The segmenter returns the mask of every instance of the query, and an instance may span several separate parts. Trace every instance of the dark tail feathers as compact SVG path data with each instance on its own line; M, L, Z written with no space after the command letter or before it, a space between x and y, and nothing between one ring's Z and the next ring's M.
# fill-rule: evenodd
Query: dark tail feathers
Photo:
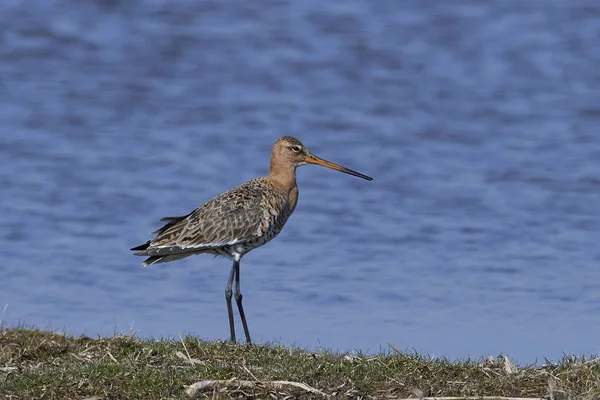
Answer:
M147 241L146 243L130 249L130 250L134 251L138 251L145 250L149 247L150 243L150 241Z
M188 214L184 216L166 217L163 218L159 221L166 222L166 224L160 228L151 233L154 234L160 235L168 229L176 224L180 221L188 217L191 214ZM135 251L140 251L148 249L150 245L151 241L147 241L146 243L130 249L130 250ZM149 261L151 260L146 260Z

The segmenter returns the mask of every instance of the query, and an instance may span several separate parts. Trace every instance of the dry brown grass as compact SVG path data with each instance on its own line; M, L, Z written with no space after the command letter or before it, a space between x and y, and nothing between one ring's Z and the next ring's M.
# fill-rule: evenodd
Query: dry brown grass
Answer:
M525 398L572 399L600 399L600 358L565 358L561 363L527 367L514 367L508 360L450 361L442 359L427 359L418 355L404 354L393 349L389 353L371 356L327 353L313 353L299 349L270 345L250 346L200 340L194 337L187 337L181 340L142 340L128 334L109 338L69 337L61 333L24 329L2 329L0 333L0 399L82 399L86 398L109 399L267 398L418 398L422 396L499 396Z

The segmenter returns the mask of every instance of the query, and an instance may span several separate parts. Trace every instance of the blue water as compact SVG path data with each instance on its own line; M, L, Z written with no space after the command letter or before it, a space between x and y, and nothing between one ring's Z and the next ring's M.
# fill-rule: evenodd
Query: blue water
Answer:
M75 334L106 335L130 329L142 337L176 337L180 331L212 339L229 337L224 290L231 263L225 259L200 256L144 269L128 249L146 241L162 216L185 214L220 192L267 172L272 141L284 134L296 136L315 154L374 177L373 183L314 166L299 168L300 203L279 237L242 259L242 289L250 330L255 341L350 351L376 352L392 343L399 348L452 359L504 354L521 363L560 358L565 353L600 353L600 4L596 0L562 1L445 2L356 0L341 2L304 1L224 2L215 0L113 1L38 0L33 2L9 1L0 4L0 232L0 319L6 323L23 323Z

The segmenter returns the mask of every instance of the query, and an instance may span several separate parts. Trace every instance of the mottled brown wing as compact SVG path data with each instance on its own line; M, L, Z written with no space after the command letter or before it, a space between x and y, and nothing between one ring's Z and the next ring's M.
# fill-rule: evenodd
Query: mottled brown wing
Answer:
M263 224L264 214L261 207L263 200L263 191L250 181L218 196L209 201L185 217L176 222L172 219L162 228L158 230L157 236L148 242L148 246L142 254L146 255L159 255L193 253L255 239L260 235Z

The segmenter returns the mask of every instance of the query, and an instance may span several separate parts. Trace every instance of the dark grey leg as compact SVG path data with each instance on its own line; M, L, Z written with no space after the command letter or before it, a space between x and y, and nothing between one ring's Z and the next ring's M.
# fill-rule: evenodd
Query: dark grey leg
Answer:
M234 277L236 274L236 265L238 265L238 262L234 261L229 277L225 291L228 313L230 329L230 338L231 342L235 343L236 341L233 312L232 305L232 286Z
M246 339L247 344L251 343L251 340L247 324L245 315L242 304L242 299L243 297L240 290L240 272L239 261L234 261L234 268L236 272L235 275L235 298L239 312L241 318Z

